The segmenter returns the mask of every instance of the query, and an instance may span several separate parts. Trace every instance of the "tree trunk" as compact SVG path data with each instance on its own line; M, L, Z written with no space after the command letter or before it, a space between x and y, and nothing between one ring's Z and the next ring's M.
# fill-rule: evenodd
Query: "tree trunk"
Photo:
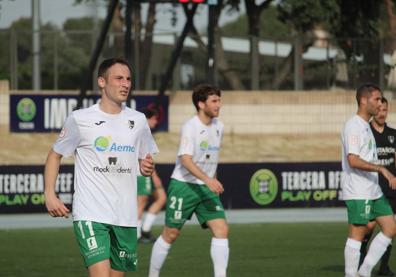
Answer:
M133 36L133 71L134 69L133 76L133 80L135 81L134 86L135 89L141 89L140 82L140 49L141 27L142 27L141 20L141 8L140 3L137 3L133 2L132 7L132 14Z
M112 35L111 33L112 39L109 40L112 41L114 45L114 49L116 53L123 53L124 51L124 45L123 28L124 22L123 17L121 13L121 7L119 3L118 3L117 7L115 10L113 18L111 25L111 27Z
M261 9L256 5L254 1L249 0L245 0L246 9L246 13L248 18L249 33L250 49L250 66L251 64L250 71L251 79L250 90L259 90L259 66L260 62L259 47L258 45L259 41L259 34L260 30L259 28Z
M222 43L222 39L218 23L221 11L223 7L222 2L216 7L215 18L215 25L214 38L216 47L215 48L215 57L216 69L221 73L225 80L229 85L232 90L244 90L245 88L236 72L230 68L227 58L226 58Z
M151 57L153 42L153 34L154 26L156 22L156 4L150 2L147 16L145 30L145 36L143 41L141 44L141 49L140 70L140 85L142 89L147 89L147 83L148 77L151 61Z
M291 73L291 69L293 68L294 62L295 47L294 44L289 54L286 59L284 59L280 67L279 73L278 74L275 78L272 84L272 89L277 90L281 87L282 83L286 80L287 76ZM303 44L302 48L302 52L301 54L305 53L308 49L310 47L314 44L311 40L309 43Z

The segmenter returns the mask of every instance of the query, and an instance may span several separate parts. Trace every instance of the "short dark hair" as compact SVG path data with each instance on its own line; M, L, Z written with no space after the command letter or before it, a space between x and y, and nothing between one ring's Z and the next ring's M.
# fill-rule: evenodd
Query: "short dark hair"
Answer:
M378 91L382 93L382 92L378 85L371 83L366 83L358 87L358 88L356 92L356 98L358 106L360 105L360 101L363 97L367 97L374 91Z
M142 113L144 113L147 119L149 119L155 116L155 117L159 117L158 116L159 113L157 109L153 108L146 107L142 109Z
M98 74L97 77L101 77L105 78L108 76L106 76L108 69L114 65L115 64L122 64L128 67L129 71L132 72L132 70L127 60L123 58L110 58L103 61L102 62L99 66L98 70Z
M381 99L381 103L384 103L388 105L388 100L383 96Z
M221 90L216 87L212 85L208 84L200 84L193 88L193 90L192 99L193 103L196 108L197 112L199 109L198 102L205 102L211 94L212 95L216 95L220 97L221 97Z

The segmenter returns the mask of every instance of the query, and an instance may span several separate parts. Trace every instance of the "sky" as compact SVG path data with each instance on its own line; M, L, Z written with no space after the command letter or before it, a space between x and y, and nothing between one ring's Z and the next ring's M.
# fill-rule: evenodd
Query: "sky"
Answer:
M75 0L40 0L41 23L45 24L49 22L61 27L64 21L69 18L76 18L86 16L95 16L96 13L101 18L105 18L107 9L106 1L100 0L95 0L88 3L78 4L79 5L74 4ZM8 28L12 22L22 17L31 17L31 6L32 0L0 0L0 28ZM171 8L171 4L162 4L157 6L158 17L158 21L156 25L156 31L167 32L180 32L184 26L185 20L184 14L180 8L179 9L178 13L183 16L180 16L176 26L171 26L171 14L169 11ZM194 22L199 29L204 29L207 25L207 9L206 5L202 5L195 17ZM220 19L220 25L235 20L238 14L231 15L223 14Z

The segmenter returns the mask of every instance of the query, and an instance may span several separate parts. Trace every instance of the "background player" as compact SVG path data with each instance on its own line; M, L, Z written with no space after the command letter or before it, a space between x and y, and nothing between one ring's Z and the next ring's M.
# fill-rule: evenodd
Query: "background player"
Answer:
M378 163L383 166L385 166L394 176L396 173L395 155L396 143L396 130L389 127L386 123L388 112L388 102L386 98L382 97L380 109L378 113L373 118L370 123L370 126L376 142L376 147L378 159ZM388 181L381 175L379 175L379 183L384 194L391 205L394 214L396 214L396 191L391 189L390 189ZM392 248L392 244L390 244L381 259L378 275L383 276L394 276L394 274L389 267L389 260ZM367 245L372 235L372 231L376 225L374 221L368 225L370 230L362 242L360 262L361 264L365 258Z
M136 185L137 159L142 174L150 176L154 168L151 154L158 152L144 114L128 108L124 105L131 88L131 72L129 64L124 59L109 59L102 62L98 70L97 82L101 92L101 99L99 103L88 108L75 111L68 117L58 138L48 156L45 168L45 203L50 215L56 217L67 217L69 211L62 201L55 195L55 185L62 156L75 155L75 173L73 203L73 220L74 232L89 275L97 277L109 277L124 276L125 271L135 271L137 262L136 249L137 239L136 235L137 217L137 190Z
M182 128L179 148L175 168L172 174L168 190L168 198L166 208L166 218L165 227L153 246L150 263L149 276L154 277L158 276L172 244L177 238L185 222L195 213L202 227L209 227L212 233L211 247L210 252L214 268L214 276L219 277L225 277L228 263L229 250L228 243L228 225L225 219L225 213L219 195L224 191L223 186L216 178L216 172L223 129L223 124L217 119L221 105L221 94L220 90L210 85L203 84L194 88L192 98L198 114L186 122Z
M153 237L151 233L151 229L154 222L158 213L162 209L166 202L166 194L164 189L162 185L162 182L155 169L151 177L147 177L139 175L137 180L138 184L138 219L139 217L138 226L138 237L139 241L145 243L154 242L156 238ZM148 124L151 130L153 130L157 126L158 122L158 114L156 110L152 108L147 108L141 111L145 114ZM150 194L154 196L154 200L151 204L148 209L144 220L142 225L142 219L144 211L149 199Z
M366 84L361 86L357 89L356 96L358 107L357 114L348 120L345 125L341 135L342 143L342 166L344 173L343 185L342 186L343 197L346 202L347 208L349 228L348 235L344 251L345 259L345 277L367 276L371 276L372 269L386 250L396 232L396 224L392 210L387 200L383 195L380 187L378 184L378 173L380 173L388 180L389 184L392 188L396 188L396 179L385 167L375 164L377 157L376 153L375 140L370 128L369 121L379 110L381 104L382 94L378 86L371 84ZM368 230L367 224L374 218L381 228L381 230L373 240L363 263L358 272L361 243Z

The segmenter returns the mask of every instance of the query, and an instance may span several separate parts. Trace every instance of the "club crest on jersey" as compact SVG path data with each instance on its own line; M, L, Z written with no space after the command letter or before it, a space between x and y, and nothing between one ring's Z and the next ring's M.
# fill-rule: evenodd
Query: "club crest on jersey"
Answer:
M391 144L393 144L395 140L395 137L393 136L388 136L388 139Z
M128 120L129 128L132 129L134 128L135 122L132 120Z

